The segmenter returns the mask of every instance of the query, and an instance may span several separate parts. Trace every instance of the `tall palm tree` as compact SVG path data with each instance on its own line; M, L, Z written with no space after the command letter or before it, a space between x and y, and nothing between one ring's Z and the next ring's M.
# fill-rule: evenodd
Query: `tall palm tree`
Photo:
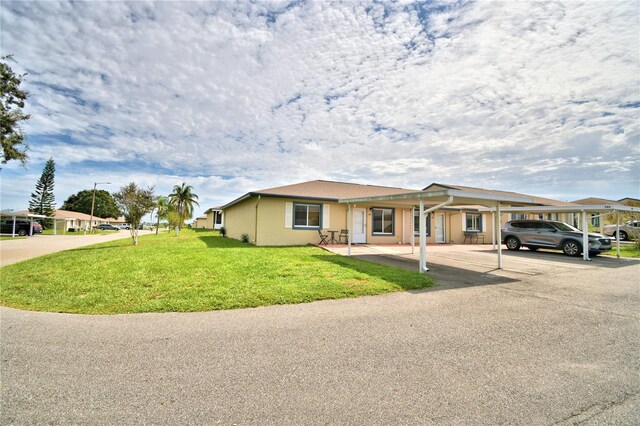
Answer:
M169 203L175 207L180 217L179 229L181 229L185 219L193 215L194 205L200 206L197 200L200 198L196 194L192 192L193 187L183 182L181 186L177 185L174 186L173 191L169 196Z
M157 221L156 234L158 234L159 225L160 223L160 219L166 219L168 211L169 205L169 199L165 196L157 196L155 202L156 200L157 217Z

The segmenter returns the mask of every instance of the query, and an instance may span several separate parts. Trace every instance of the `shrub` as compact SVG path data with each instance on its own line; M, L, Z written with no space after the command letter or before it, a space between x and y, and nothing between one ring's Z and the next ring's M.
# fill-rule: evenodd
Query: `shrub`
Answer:
M249 235L247 233L243 233L241 236L241 241L244 243L249 243Z
M222 237L226 237L227 232L224 226L219 229L220 234Z

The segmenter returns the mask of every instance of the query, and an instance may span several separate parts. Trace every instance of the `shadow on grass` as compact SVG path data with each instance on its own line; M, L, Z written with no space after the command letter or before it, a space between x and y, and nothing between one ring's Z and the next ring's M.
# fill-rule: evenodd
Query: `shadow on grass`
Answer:
M255 246L247 243L243 243L237 240L236 240L215 235L210 235L206 236L199 236L198 238L206 244L208 248L255 248Z
M418 290L434 286L431 278L420 274L395 267L391 265L369 262L363 259L353 258L337 255L312 255L312 258L333 264L344 268L348 268L365 275L374 276L380 279L393 284L405 290Z

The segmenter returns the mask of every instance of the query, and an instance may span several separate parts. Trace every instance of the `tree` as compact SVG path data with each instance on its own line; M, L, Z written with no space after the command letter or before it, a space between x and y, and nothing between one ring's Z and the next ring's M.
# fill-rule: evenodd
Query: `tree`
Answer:
M122 187L114 196L115 201L119 208L123 213L126 220L131 226L130 230L134 246L138 244L138 229L142 218L153 209L155 205L153 193L153 186L146 189L140 188L133 182L127 185Z
M169 223L169 233L172 228L175 230L175 235L177 238L178 234L178 231L180 223L180 216L176 209L173 205L169 205L167 213L167 219Z
M107 190L96 190L95 197L94 216L102 218L117 218L123 214L118 207L112 195ZM62 210L66 210L88 214L91 214L91 209L93 193L93 190L83 190L68 197L61 207Z
M2 163L5 164L11 160L18 160L24 165L27 159L26 152L28 148L19 122L28 120L31 116L24 113L22 109L25 101L28 97L28 93L20 89L20 85L26 74L19 75L14 72L8 64L9 60L14 62L12 55L0 57L0 137L2 148Z
M156 234L157 236L161 218L162 219L167 219L169 204L169 199L165 196L156 196L157 219Z
M52 157L46 163L41 176L36 184L36 188L35 192L31 194L31 200L29 203L29 211L35 214L44 215L48 217L53 216L55 209L55 198L53 193L55 173L55 163ZM50 227L52 221L50 220L43 220L43 227Z
M200 197L192 192L193 187L183 182L181 186L177 185L174 186L173 191L169 196L170 204L174 207L180 218L178 228L181 229L185 220L192 217L194 204L200 206L197 201Z

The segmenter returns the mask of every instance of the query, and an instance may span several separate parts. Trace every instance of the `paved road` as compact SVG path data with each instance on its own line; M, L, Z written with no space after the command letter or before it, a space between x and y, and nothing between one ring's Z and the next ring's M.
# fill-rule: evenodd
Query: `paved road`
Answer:
M469 272L467 286L456 285L433 290L305 304L206 313L93 316L26 312L4 308L0 309L2 401L1 424L310 424L507 424L514 425L587 424L631 425L640 423L640 268L638 262L603 259L596 263L576 263L560 255L541 259L532 271L513 269L494 278L491 271ZM442 263L440 268L460 268L457 262ZM482 270L482 254L476 255L477 268ZM524 252L505 260L520 260Z
M131 238L130 232L125 230L111 233L112 234L98 235L35 235L24 239L6 240L0 241L0 266L3 266L36 257L56 252L108 241L125 238ZM149 234L152 231L146 231L142 230L139 235Z

